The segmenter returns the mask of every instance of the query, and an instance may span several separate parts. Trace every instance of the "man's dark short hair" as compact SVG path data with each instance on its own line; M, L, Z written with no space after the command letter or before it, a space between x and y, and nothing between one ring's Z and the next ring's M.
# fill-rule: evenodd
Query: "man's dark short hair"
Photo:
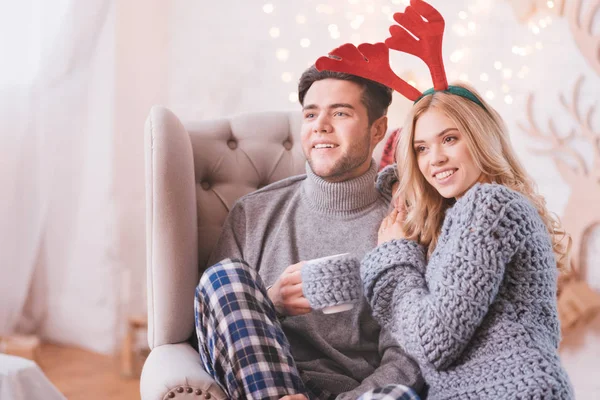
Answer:
M304 106L304 99L307 92L314 82L325 79L334 79L350 81L356 83L362 87L363 91L361 100L367 110L369 125L387 113L387 110L392 101L392 89L388 87L373 81L354 75L343 73L324 70L319 72L314 65L305 70L300 79L298 85L299 102Z

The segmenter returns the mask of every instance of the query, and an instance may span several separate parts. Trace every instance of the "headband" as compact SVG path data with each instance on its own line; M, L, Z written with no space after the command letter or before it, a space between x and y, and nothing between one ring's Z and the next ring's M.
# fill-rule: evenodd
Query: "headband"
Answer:
M415 104L419 101L424 97L432 94L435 92L443 92L452 94L457 95L472 101L484 109L487 109L480 100L472 92L465 88L457 86L449 85L447 90L434 90L434 88L431 88L422 93L420 97L412 103Z

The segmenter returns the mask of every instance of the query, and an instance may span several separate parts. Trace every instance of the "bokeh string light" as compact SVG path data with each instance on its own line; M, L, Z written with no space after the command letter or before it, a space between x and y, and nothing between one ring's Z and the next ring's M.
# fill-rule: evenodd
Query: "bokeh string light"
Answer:
M298 7L298 12L294 15L292 23L280 20L268 29L268 35L281 45L275 49L275 57L283 66L281 73L281 81L290 87L289 102L297 102L297 93L292 89L297 77L286 64L292 55L300 50L312 48L313 43L321 44L325 40L331 40L334 47L346 42L357 44L370 41L363 32L373 31L371 24L383 24L385 20L393 22L393 14L404 9L411 0L322 0L288 3L267 2L262 5L263 12L275 18L279 17L277 7ZM473 71L469 64L473 61L470 43L476 39L482 28L481 23L486 21L494 4L493 0L473 0L455 15L446 16L447 31L446 35L455 35L454 40L445 40L455 45L455 49L445 49L449 63L447 67L449 81L457 79L470 82L468 71L478 78L476 84L490 102L503 101L507 104L512 104L511 84L514 79L526 79L530 71L528 64L529 57L544 49L543 40L543 31L552 25L552 18L541 10L527 22L527 30L532 34L523 36L520 43L514 43L506 51L506 55L500 60L490 60L488 65L483 65L480 71ZM421 90L430 85L429 76L427 82L420 82L419 77L409 69L398 74ZM287 39L291 32L300 33L302 37L294 44ZM556 5L555 1L546 1L546 11L551 13ZM381 13L385 18L378 18L375 13ZM314 21L322 22L322 28L314 29L320 25ZM307 65L311 65L314 60L310 59Z
M508 105L514 103L509 84L516 77L520 79L525 79L529 72L528 57L536 51L541 51L544 47L539 37L543 34L543 30L552 25L552 19L549 15L528 22L527 26L532 35L523 38L523 43L515 43L511 48L511 55L503 57L504 63L498 60L492 61L488 71L485 67L479 74L479 80L486 98L493 103L495 99L501 99ZM459 38L467 38L478 33L478 21L482 15L489 15L489 9L491 5L489 0L479 0L468 5L466 9L459 12L452 26L452 33ZM468 54L469 48L464 46L453 51L450 56L450 60L458 70L462 69L464 64L470 61ZM460 73L458 79L469 82L467 73ZM554 2L550 0L547 5L549 9L554 8ZM502 96L496 96L499 92ZM515 68L509 66L514 64Z

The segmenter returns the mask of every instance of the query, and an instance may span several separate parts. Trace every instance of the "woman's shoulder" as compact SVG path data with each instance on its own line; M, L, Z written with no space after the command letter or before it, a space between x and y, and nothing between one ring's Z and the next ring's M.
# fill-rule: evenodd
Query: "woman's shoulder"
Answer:
M482 205L496 209L504 209L513 206L535 208L531 201L522 193L501 184L493 183L478 183L471 187L457 203L461 202L476 205Z
M539 220L539 215L535 206L525 195L502 184L490 183L477 183L461 198L457 202L458 209L477 218L484 216L489 220L508 219L523 222L527 220Z
M523 194L504 185L495 183L477 183L467 191L463 197L466 200L470 202L481 200L504 202L527 200Z

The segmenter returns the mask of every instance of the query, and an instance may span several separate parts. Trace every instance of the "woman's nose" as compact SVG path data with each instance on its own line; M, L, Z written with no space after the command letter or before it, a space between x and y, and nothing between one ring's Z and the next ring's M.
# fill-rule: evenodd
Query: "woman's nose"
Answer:
M430 161L431 165L441 165L445 163L448 159L442 147L437 146L433 146L432 150L431 151L431 159Z

